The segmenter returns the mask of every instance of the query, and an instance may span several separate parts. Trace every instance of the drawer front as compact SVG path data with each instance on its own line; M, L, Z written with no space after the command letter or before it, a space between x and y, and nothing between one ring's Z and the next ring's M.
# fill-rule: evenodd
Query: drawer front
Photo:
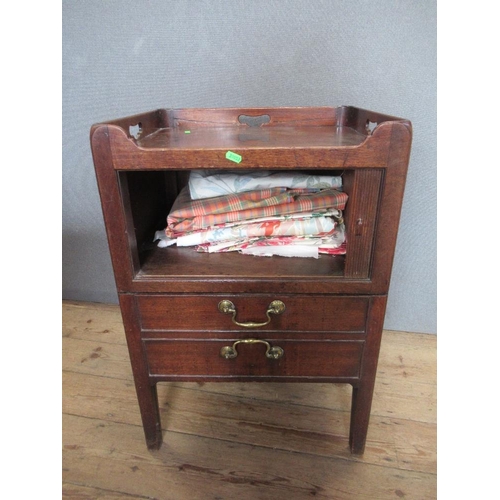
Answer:
M144 342L151 376L230 376L256 377L261 376L284 377L331 377L358 378L364 342L360 341L356 342L342 341L300 341L280 340L254 343L237 343L220 340L209 341L187 340L153 340ZM227 352L232 350L236 351L236 356L228 359L221 355L221 350ZM279 359L272 359L273 351L282 348ZM266 351L270 352L270 356L266 357Z
M292 296L243 294L239 295L223 295L137 295L142 330L157 330L174 332L193 331L274 331L299 332L304 331L365 333L369 302L369 297L345 297L318 295ZM283 312L266 314L270 306L277 299L284 304ZM234 307L234 312L221 312L218 305L223 301L229 301ZM240 325L249 323L260 324L251 328Z

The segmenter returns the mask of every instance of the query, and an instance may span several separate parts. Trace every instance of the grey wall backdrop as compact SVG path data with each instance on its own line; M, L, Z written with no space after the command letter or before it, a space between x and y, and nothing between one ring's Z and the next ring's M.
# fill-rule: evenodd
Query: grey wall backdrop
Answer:
M413 122L414 138L385 324L386 329L436 333L436 2L432 0L343 1L257 0L208 1L122 0L63 0L63 299L116 303L117 298L89 145L89 130L92 123L164 107L228 107L353 105L409 119Z

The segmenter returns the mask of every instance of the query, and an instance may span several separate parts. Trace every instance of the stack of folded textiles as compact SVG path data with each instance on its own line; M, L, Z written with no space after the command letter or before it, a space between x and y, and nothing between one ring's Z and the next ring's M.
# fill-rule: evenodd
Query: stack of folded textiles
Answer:
M244 254L264 256L274 255L318 258L320 254L340 255L345 254L345 235L342 213L348 198L342 190L342 180L341 176L311 175L306 172L233 172L193 171L190 175L189 184L181 190L167 218L167 226L164 233L157 233L156 238L160 240L159 246L176 245L180 247L191 246L200 252L224 252L237 251Z

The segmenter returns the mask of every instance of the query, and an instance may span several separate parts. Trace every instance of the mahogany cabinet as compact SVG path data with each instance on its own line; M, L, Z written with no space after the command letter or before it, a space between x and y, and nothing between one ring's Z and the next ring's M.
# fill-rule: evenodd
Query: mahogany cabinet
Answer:
M108 240L147 446L156 449L163 442L155 384L164 381L333 382L353 385L349 444L353 453L364 452L387 297L411 144L412 130L410 121L352 107L298 108L216 109L162 109L94 125L91 129L91 144ZM343 188L349 197L344 213L347 243L345 256L322 255L319 259L288 257L257 257L232 253L199 253L190 248L174 247L160 248L153 242L155 231L163 229L171 206L193 169L222 169L303 170L333 173L343 176ZM239 164L226 157L228 151L240 156Z

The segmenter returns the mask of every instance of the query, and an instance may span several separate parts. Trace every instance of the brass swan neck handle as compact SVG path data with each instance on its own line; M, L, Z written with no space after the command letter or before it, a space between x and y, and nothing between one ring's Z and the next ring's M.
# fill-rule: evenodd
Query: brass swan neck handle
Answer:
M238 354L236 347L239 344L255 344L260 343L266 345L266 349L265 356L269 359L279 359L284 355L284 351L281 347L277 346L272 346L266 341L258 339L243 339L234 342L232 346L225 346L221 348L220 354L222 358L229 359L237 358Z
M263 322L247 322L241 323L236 320L237 310L233 303L229 300L222 300L218 305L219 311L225 314L232 314L232 319L233 323L240 327L249 328L255 328L262 327L268 325L271 321L270 314L274 314L278 315L283 313L285 310L285 304L279 300L275 300L270 303L266 311L267 321Z

